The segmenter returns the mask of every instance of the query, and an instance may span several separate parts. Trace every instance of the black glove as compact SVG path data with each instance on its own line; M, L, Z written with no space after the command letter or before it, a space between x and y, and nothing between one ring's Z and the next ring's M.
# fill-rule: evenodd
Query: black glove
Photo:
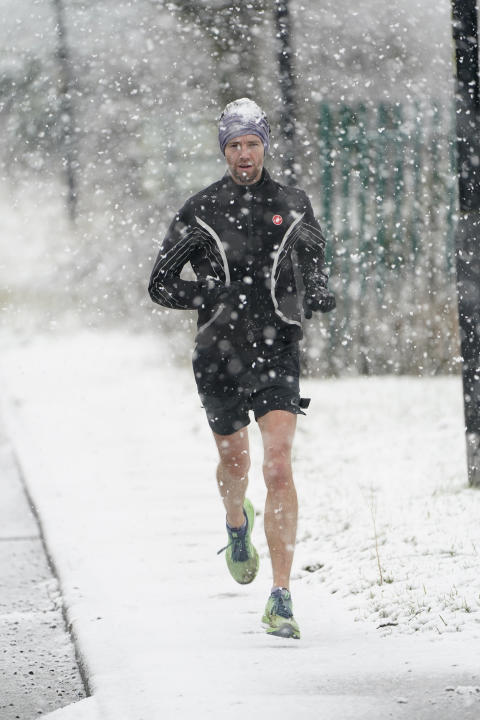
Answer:
M326 289L323 288L317 292L315 296L307 295L304 296L303 303L304 315L306 319L311 319L313 311L319 311L323 313L329 312L335 309L336 305L336 301L334 293Z

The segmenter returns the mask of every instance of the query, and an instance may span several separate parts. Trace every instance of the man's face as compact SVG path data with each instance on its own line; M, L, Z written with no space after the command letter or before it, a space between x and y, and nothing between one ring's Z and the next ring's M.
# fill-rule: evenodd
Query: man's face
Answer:
M262 173L264 157L264 147L260 138L256 135L252 134L248 134L231 139L225 146L225 156L229 171L233 179L237 184L246 185L252 184L256 182L260 179Z

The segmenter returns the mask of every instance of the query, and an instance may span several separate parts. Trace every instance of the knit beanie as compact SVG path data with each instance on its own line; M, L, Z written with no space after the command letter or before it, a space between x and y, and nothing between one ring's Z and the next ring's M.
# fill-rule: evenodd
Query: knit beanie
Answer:
M264 146L265 154L268 152L269 146L270 127L265 112L253 101L248 98L241 98L228 103L220 117L218 134L220 147L224 155L226 144L233 138L245 135L252 134L257 135L262 141Z

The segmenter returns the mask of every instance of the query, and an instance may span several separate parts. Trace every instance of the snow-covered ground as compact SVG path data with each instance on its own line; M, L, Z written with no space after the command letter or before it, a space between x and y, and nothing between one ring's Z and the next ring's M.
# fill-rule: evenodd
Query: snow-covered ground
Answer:
M300 505L300 519L292 595L303 638L298 642L266 637L259 624L270 586L270 569L262 527L263 483L258 429L251 423L253 461L249 494L259 513L254 537L263 561L259 577L251 586L237 586L226 572L224 557L215 554L224 544L224 518L214 479L216 452L189 370L170 366L168 347L152 336L86 333L9 345L4 340L0 365L4 415L61 580L67 613L83 659L93 697L50 716L60 719L148 720L195 717L308 718L480 718L480 574L478 570L480 493L467 487L460 379L370 378L339 380L304 380L301 394L313 397L307 418L299 418L294 462Z

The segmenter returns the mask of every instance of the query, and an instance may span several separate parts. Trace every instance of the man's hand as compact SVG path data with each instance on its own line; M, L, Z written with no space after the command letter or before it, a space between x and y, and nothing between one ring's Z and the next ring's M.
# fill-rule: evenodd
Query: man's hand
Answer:
M319 311L323 313L329 312L335 309L336 305L336 301L334 293L326 289L322 288L315 296L305 295L303 301L304 315L306 319L311 319L313 311Z

